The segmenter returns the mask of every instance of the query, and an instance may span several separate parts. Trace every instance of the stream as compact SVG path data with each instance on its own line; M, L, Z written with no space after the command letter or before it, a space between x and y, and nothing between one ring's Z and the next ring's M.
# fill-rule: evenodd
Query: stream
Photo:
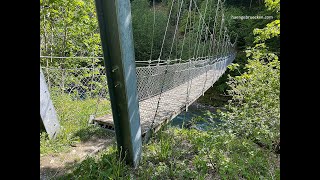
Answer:
M213 118L208 115L209 112L213 114L215 114L217 109L219 109L223 110L225 108L219 107L214 107L205 105L195 102L188 107L188 112L184 111L182 112L173 119L170 123L171 126L182 128L183 126L189 128L194 128L200 130L206 131L210 127L214 127L218 124L222 122L222 121L216 118ZM204 121L197 121L193 126L191 123L192 118L194 118L199 117L199 116L206 120Z

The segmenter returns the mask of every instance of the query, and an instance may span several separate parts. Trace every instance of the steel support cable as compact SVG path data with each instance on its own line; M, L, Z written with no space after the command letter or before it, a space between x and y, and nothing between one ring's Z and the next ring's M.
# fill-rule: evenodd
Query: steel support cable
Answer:
M207 76L208 68L207 70L209 63L206 63L205 67L206 71L206 76L203 88L202 91L203 96L204 95L204 91L207 80ZM206 38L207 38L207 37L206 36ZM208 61L208 60L207 59L207 61Z
M210 48L210 53L209 53L210 55L212 50L212 56L213 58L215 54L214 53L215 44L216 40L216 35L215 37L216 30L217 18L219 6L220 0L218 0L216 7L216 10L214 20L213 30L212 37L212 46ZM215 60L215 58L212 59Z
M195 69L191 67L195 64L194 63L199 59L196 57L195 58L195 53L197 45L199 34L201 15L200 11L199 13L198 11L199 15L199 23L198 27L197 36L195 40L196 40L196 44L194 46L193 51L194 49L193 57L190 59L189 64L189 78L187 90L186 103L186 111L188 111L189 99L190 93L191 95L191 90L194 74ZM194 0L193 2L195 3ZM195 19L194 20L195 22Z
M226 56L227 52L228 38L228 34L226 34L226 35L223 48L223 55Z
M190 82L187 95L187 102L186 111L188 111L189 96L191 93L192 82L193 76L194 75L192 72L192 78L191 75L190 69L192 65L193 66L192 60L194 60L194 62L198 61L199 58L197 57L195 57L195 53L197 48L197 44L199 36L200 25L201 21L200 23L201 17L200 19L201 14L199 12L199 22L197 34L196 41L196 45L195 43L194 48L193 55L190 62L189 73L189 78ZM193 0L191 1L195 2ZM193 68L192 71L194 71Z
M188 18L190 14L190 11L191 11L191 7L189 6L189 13L188 13ZM182 47L184 45L185 35L186 35L186 33L184 34L184 40L183 41ZM186 29L187 29L188 21L186 26ZM182 50L181 50L181 56L182 56ZM180 9L179 13L180 13L181 9ZM179 17L180 17L180 14L179 14ZM177 25L178 25L178 22L177 22ZM171 55L171 52L170 52L170 55ZM180 57L180 60L181 60L181 57ZM189 20L189 18L187 20ZM179 6L182 7L182 6ZM190 4L191 5L191 3ZM177 28L177 26L176 27ZM190 30L189 31L190 32ZM175 33L177 33L175 32ZM181 3L182 4L182 3ZM179 18L178 18L179 19ZM191 18L190 18L191 19ZM191 23L190 23L191 24ZM183 49L183 48L182 48ZM189 82L189 81L188 82Z
M170 60L173 47L176 36L176 35L178 28L180 16L183 2L185 1L183 0L182 0L180 6L179 13L178 11L178 16L175 29L174 35L171 46L169 56L169 60Z
M221 43L221 40L222 28L224 24L224 14L222 10L222 3L219 7L219 10L221 7L221 21L220 25L219 36L217 42L216 55L219 56L219 52Z
M152 40L151 49L149 61L153 60L152 59L153 48L154 42L153 43L154 39L154 35L155 23L155 0L153 0L153 21L152 36Z
M197 32L197 35L195 41L196 41L193 49L193 56L191 56L197 60L197 57L195 57L196 53L197 46L199 35L199 29ZM199 27L198 25L199 28L198 29L200 28L200 20L199 23Z
M215 49L216 45L216 38L217 40L216 35L217 18L219 10L220 0L218 0L216 8L215 18L214 18L213 33L213 39L212 48L212 52L215 57L214 59L216 59Z
M213 38L214 32L214 30L210 36L209 41L210 41L208 49L208 53L206 49L205 53L206 52L205 54L208 56L209 56L211 62L212 59L210 58L212 45L213 41L214 36ZM212 17L211 15L213 14L210 14L209 19L209 23L211 21ZM213 7L214 5L213 6L214 1L212 1L212 6L208 6L211 7L212 7L212 11L213 9ZM210 31L209 27L207 27L208 29L208 31Z
M226 54L226 45L228 40L227 29L225 26L224 38L223 45L223 56L227 55Z
M196 23L195 24L196 20L196 15L194 15L192 27L191 39L190 37L189 42L189 57L191 57L191 53L192 52L194 48L192 48L191 43L191 41L192 43L195 35ZM193 59L195 57L193 56L192 56ZM191 14L192 16L192 11ZM194 0L190 0L192 1ZM192 20L192 17L191 18ZM190 33L190 30L189 31Z
M175 1L176 0L173 0L171 6L168 19L165 32L162 43L161 48L159 55L159 58L158 59L160 63L160 60L162 53L165 40L166 35L168 28L170 19L173 6L173 5Z
M176 47L175 50L175 59L178 59L178 45L179 41L176 41L175 46ZM178 0L177 7L178 10L179 8L180 7L181 9L182 5L181 3L181 6L180 6L179 1L180 0ZM179 15L178 20L180 16L180 12ZM183 0L182 1L183 3ZM181 11L181 10L180 9L180 11Z
M224 54L224 50L226 35L226 28L224 28L224 31L221 45L221 56L225 55Z
M210 27L206 24L205 19L204 17L203 19L203 16L198 7L195 1L195 0L192 1L196 4L195 5L196 9L198 12L200 16L200 18L203 22L206 27L208 28ZM210 34L212 35L211 31Z
M190 71L192 63L192 59L193 59L192 57L189 61L189 65L188 70L189 73L187 74L189 75L188 80L187 92L186 99L186 111L188 111L189 101L189 95L191 94L191 90L192 78L190 78L191 74Z
M226 46L226 52L229 57L230 51L230 43L231 45L230 41L230 37L228 35Z
M202 92L203 95L204 93L204 91L208 76L207 77L208 68L210 68L210 62L209 64L210 58L210 57L206 55L205 58L206 56L206 66L205 64L206 72L206 76ZM208 32L207 34L208 29L206 27L206 35L205 42L207 42L208 37L207 39ZM202 56L204 56L205 46L204 47L202 52ZM209 49L210 51L211 46L212 42L211 44L211 40L210 39ZM208 18L211 19L211 18L212 17ZM211 35L210 37L212 37Z
M215 21L214 19L214 23L212 33L210 36L210 42L208 52L206 53L210 58L211 56L209 64L212 64L213 58L212 59L213 55L211 54L212 52L213 45L214 41L215 29ZM214 18L215 20L217 15L217 14L216 13ZM211 14L209 20L210 21L212 17L211 18ZM211 7L215 6L213 5L213 3ZM212 10L213 12L213 7ZM217 5L218 7L218 4Z
M185 42L186 34L187 34L187 30L189 23L189 16L191 21L192 18L190 17L191 13L191 9L192 5L191 0L190 0L189 4L189 8L188 12L187 21L185 28L185 29L183 37L182 45L179 59L179 64L181 64L183 50ZM179 77L180 79L180 77L183 72L181 71L180 71L178 79ZM185 75L184 78L182 81L183 82L185 82ZM181 2L180 11L181 11L182 4ZM175 32L176 31L178 26L177 24L176 28ZM176 51L176 55L178 54L177 52L177 48ZM180 16L180 12L179 15L178 20ZM190 24L191 26L191 22L190 20ZM189 27L189 31L190 33L190 29ZM174 82L175 84L175 81Z
M156 110L154 116L154 117L150 126L147 132L147 133L151 133L151 128L152 130L155 120L155 119L157 115L160 103L162 93L164 85L163 85L165 81L166 73L167 75L167 70L169 63L168 64L167 62L166 67L163 79L161 86L161 88L159 96L157 103ZM166 35L167 32L170 19L173 5L175 1L176 0L173 0L171 6L168 19L166 28L162 43L161 49L160 51L159 58L158 57L159 61L162 54L163 47ZM146 142L148 138L146 135L145 139L145 143Z
M208 29L206 28L205 38L204 45L202 49L202 50L201 56L204 57L208 57L206 56L208 55L204 54L206 47L206 45L208 41L208 36L207 38L208 33Z
M197 45L199 37L200 29L200 24L202 27L203 25L204 24L201 25L201 13L199 12L198 11L199 15L199 23L197 33L197 35L195 39L196 41L194 46L195 46L193 53L193 59L195 57L196 53ZM193 0L193 1L195 4L196 5L195 1ZM196 59L197 61L197 56Z
M192 78L190 78L191 74L190 76L190 71L192 63L192 60L195 58L193 57L189 59L188 66L188 79L187 92L185 105L186 107L186 111L188 111L188 104L189 98L191 87L192 82ZM192 26L192 30L193 32L191 34L191 38L189 38L189 57L191 56L191 52L193 51L191 51L192 47L191 44L191 40L193 40L194 36L194 32L195 26L196 16L194 16L194 20ZM191 21L192 23L192 17L190 17ZM192 1L194 0L191 0L191 5L192 3ZM190 30L191 30L190 28L189 32L190 34ZM191 26L191 23L190 24Z
M213 37L211 34L209 38L206 36L206 40L207 44L209 44L207 48L204 48L202 52L202 56L206 55L204 56L208 57L206 56L210 57L211 53L212 44L213 38Z
M221 76L225 70L226 66L226 57L225 59L226 53L226 49L227 35L228 37L227 32L227 27L224 27L225 31L224 29L224 33L222 45L221 53L223 57L221 71Z
M180 4L180 6L179 6L178 7L179 11L177 16L177 20L175 28L174 36L172 42L169 55L169 62L167 63L170 63L170 59L171 57L174 44L176 36L176 35L178 28L180 18L181 12L182 7L184 0L182 0ZM175 79L174 78L173 83L175 83ZM179 4L179 2L178 0L178 6ZM176 53L177 55L177 52Z
M220 27L219 35L218 42L217 51L217 55L220 56L221 54L221 43L222 45L221 41L222 31L224 24L224 15L222 12L222 15Z
M207 63L205 67L206 71L206 76L204 84L203 85L202 94L203 96L204 92L206 86L208 75L208 65L212 63ZM219 5L219 0L217 6L217 9L220 7L218 7ZM204 19L205 19L206 11L205 9ZM216 20L217 12L217 11L216 12L215 18ZM212 34L214 35L215 34L214 30ZM203 57L203 53L202 51L202 55ZM211 15L210 18L208 19L211 19ZM207 27L206 31L208 29ZM204 52L204 47L203 50ZM210 46L209 48L211 48ZM215 27L215 24L214 25Z
M203 20L203 22L201 26L200 34L199 39L199 43L197 47L196 57L197 57L199 52L201 41L202 34L203 32L203 28L205 24L206 26L205 21L205 20L207 13L206 15L207 10L208 0L206 0L205 8L204 17L202 20ZM199 12L200 18L201 19L202 14ZM194 2L196 7L198 6L196 4L195 1Z
M192 30L191 37L191 41L194 41L192 40L196 37L193 37L197 34L195 34L196 28L196 17L197 17L195 13L194 12L193 19ZM190 48L194 49L191 47L191 44L190 44Z
M153 121L151 128L153 126L155 119L155 118L157 115L159 109L159 105L162 95L164 83L161 84L162 86L161 91L159 97L156 111ZM168 64L170 63L167 63L166 70L164 74L165 76L162 80L164 82L165 82L165 80L168 70ZM190 70L192 69L190 68L188 68L189 72L189 77L192 75L192 77L194 73L192 73L190 72L194 72ZM192 61L192 59L189 59L189 67L191 67L193 65L190 61ZM172 49L171 47L170 58L172 54L172 50L173 46L171 45ZM190 79L192 84L192 80L193 79L189 78L189 81L188 82L190 86ZM189 94L188 91L189 92L187 87L187 95ZM197 35L199 36L199 30ZM174 42L175 38L174 40L173 38L173 44ZM187 24L186 29L188 25L189 24ZM202 61L206 61L204 60L206 59L202 60ZM214 42L214 41L212 42L213 44ZM161 57L161 56L162 55L158 56ZM221 46L221 41L220 44ZM210 44L211 47L211 42ZM199 20L201 20L200 18ZM192 24L191 22L190 24ZM212 37L214 37L213 35ZM166 35L166 32L165 33ZM211 50L210 51L211 53ZM187 98L188 100L188 97Z
M187 32L187 28L189 23L189 19L191 12L192 3L190 2L193 0L190 0L188 13L186 27L185 28L183 40L181 49L180 58L181 60L182 58L182 56L184 45ZM190 24L191 26L191 21Z
M224 56L226 55L226 44L228 40L227 27L224 27L224 31L223 36L221 47L221 55Z
M208 51L207 53L206 53L208 57L209 55L210 61L209 63L211 64L213 59L211 58L213 57L211 53L212 53L213 42L214 40L212 35L210 35L210 41L209 39L210 43L208 49Z
M153 48L154 42L153 43L154 39L154 35L155 23L155 0L153 0L153 21L152 36L152 43L150 53L150 57L148 63L148 69L147 67L148 74L152 72L150 72L151 70L151 63L153 62L152 59ZM148 75L147 78L147 83L144 83L144 87L149 87L150 82L151 78L150 77L152 76ZM149 91L151 91L150 88L148 88L146 94L147 97L149 97L152 92ZM158 62L159 64L159 61Z
M216 72L216 68L218 72L217 74L215 73L211 84L215 84L213 83L218 79L219 75L219 58L218 51L220 43L219 45L219 43L222 29L223 21L223 17L222 4L221 0L218 0L216 8L216 11L213 30L214 38L213 43L212 52L214 55L216 61L217 58L218 62L217 60L214 64L214 68ZM219 9L221 8L221 14L222 14L220 26L219 37L218 41L217 38L215 35L216 34L217 18L219 13Z

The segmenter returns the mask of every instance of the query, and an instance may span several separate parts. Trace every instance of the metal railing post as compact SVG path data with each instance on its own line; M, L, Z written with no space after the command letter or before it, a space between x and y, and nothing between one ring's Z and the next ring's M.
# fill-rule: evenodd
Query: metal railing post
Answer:
M46 132L47 132L50 139L54 139L56 137L60 130L60 126L56 112L51 99L50 97L50 93L47 85L45 81L45 78L41 69L40 67L40 128L45 128Z

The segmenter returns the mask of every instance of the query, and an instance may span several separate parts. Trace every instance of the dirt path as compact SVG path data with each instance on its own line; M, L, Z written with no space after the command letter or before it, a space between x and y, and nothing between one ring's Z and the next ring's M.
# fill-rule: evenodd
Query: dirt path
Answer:
M88 140L89 141L78 143L75 147L71 147L69 152L63 152L56 155L48 155L41 157L40 155L40 179L46 180L47 179L51 179L58 176L62 175L68 172L69 169L74 165L81 162L86 156L90 156L95 154L109 146L112 145L115 140L114 136L110 136L101 138L93 137Z

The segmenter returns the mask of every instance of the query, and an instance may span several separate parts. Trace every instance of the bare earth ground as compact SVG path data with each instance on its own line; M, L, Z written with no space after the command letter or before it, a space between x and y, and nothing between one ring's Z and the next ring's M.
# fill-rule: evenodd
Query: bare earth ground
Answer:
M69 151L67 152L63 152L56 155L48 155L41 157L40 155L40 179L46 180L47 179L51 179L69 172L67 171L74 165L81 162L81 161L85 159L86 156L90 156L95 154L109 146L112 145L115 140L114 136L110 136L99 138L94 136L88 140L87 141L76 144L75 147L71 147Z

